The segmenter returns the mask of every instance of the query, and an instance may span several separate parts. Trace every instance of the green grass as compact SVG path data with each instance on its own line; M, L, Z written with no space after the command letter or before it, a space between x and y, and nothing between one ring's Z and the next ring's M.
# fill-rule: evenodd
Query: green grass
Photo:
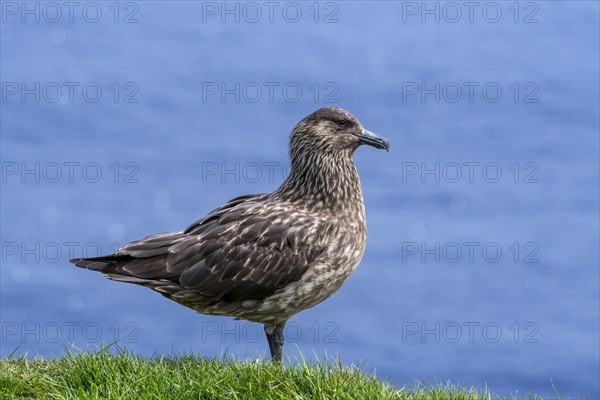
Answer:
M105 348L96 353L68 353L61 358L51 359L17 357L0 360L0 399L215 399L460 399L486 399L495 398L486 390L465 389L449 384L432 387L417 385L412 388L397 388L380 381L374 376L366 374L359 369L342 366L339 361L326 360L318 363L296 362L283 368L263 360L251 361L208 359L197 356L180 355L146 358L123 351L111 355Z

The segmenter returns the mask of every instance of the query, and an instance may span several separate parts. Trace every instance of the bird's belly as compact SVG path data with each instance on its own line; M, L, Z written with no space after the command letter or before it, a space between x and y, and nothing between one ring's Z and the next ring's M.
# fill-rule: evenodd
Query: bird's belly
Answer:
M314 306L328 298L339 289L358 265L362 257L363 250L356 250L350 257L336 262L331 260L328 262L317 263L311 266L300 281L291 284L279 290L269 297L263 300L260 310L267 314L284 321L293 315L303 310Z

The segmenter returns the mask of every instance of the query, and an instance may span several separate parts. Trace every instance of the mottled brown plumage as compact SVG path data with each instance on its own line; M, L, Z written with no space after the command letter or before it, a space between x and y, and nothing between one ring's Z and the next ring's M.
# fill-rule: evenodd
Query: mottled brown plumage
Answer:
M111 279L146 286L183 305L205 314L231 316L264 324L273 359L280 360L284 325L291 316L324 300L336 291L356 268L363 254L366 241L366 222L360 181L352 159L353 153L362 143L389 150L388 141L367 131L350 113L338 108L321 108L305 118L294 127L290 137L291 173L279 188L271 194L246 195L232 199L183 231L157 234L127 244L112 255L94 258L70 260L78 266L101 272Z

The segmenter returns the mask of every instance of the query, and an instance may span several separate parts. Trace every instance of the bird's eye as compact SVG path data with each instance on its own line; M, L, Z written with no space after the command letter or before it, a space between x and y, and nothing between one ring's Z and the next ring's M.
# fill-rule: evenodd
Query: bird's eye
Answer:
M337 120L336 123L340 126L345 126L346 124L346 120L344 119L339 119L341 120Z

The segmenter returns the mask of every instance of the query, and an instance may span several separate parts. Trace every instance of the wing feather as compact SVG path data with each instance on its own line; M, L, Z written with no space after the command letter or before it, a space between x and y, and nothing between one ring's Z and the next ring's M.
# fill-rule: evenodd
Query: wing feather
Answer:
M279 207L270 206L267 195L250 195L235 198L188 227L182 232L162 233L129 243L110 256L72 260L78 266L100 271L114 279L148 286L177 301L190 302L194 292L199 298L198 303L223 300L230 301L261 300L293 282L298 281L322 252L323 246L318 246L318 239L323 236L331 222L324 223L307 215L284 214ZM312 238L306 236L309 232L314 234Z

